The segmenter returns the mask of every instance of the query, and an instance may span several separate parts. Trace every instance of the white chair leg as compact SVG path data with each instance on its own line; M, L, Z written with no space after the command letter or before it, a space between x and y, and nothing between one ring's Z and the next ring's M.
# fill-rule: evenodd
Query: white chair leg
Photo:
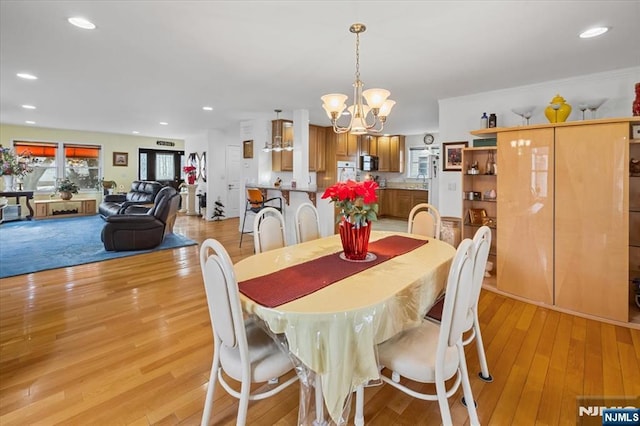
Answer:
M440 380L436 379L435 385L436 389L438 402L441 415L442 423L445 426L451 426L452 424L451 414L450 412L445 384L444 380Z
M476 339L476 344L479 362L480 363L481 371L479 374L480 379L486 382L492 382L493 379L489 372L488 366L481 333L479 324L477 321L477 315L473 326L475 331Z
M363 386L359 385L356 389L356 407L355 416L354 420L355 426L364 426L364 415L363 411L364 399L364 393Z
M244 381L241 385L241 389L240 394L238 412L237 417L236 426L245 426L248 408L250 392L250 383Z
M479 419L478 419L475 401L472 392L469 380L468 373L464 351L464 347L462 345L458 345L458 352L460 360L460 369L459 374L461 374L461 383L463 390L464 397L469 417L470 424L473 426L480 425Z
M213 400L217 375L218 358L214 356L206 394L205 400L205 404L201 420L201 426L208 426L211 417L211 413L213 408Z

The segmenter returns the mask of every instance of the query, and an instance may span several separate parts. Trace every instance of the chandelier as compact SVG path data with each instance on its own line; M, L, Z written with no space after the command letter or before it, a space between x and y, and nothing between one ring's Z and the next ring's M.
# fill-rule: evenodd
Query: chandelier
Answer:
M276 152L280 152L284 150L288 151L292 151L293 149L292 141L283 141L281 133L282 131L282 126L280 122L275 126L276 134L272 138L272 143L266 142L262 150L264 152L269 152L273 151ZM279 119L279 113L283 111L279 109L275 109L276 115L276 121L280 120Z
M338 94L329 94L322 96L323 106L333 126L334 132L339 133L349 132L356 135L382 131L387 117L396 102L387 99L390 94L388 90L376 88L362 91L364 84L360 79L359 60L359 35L366 30L366 26L360 23L356 23L350 26L350 32L356 34L356 66L354 88L354 103L347 108L345 103L348 99L348 95ZM350 123L346 128L337 124L338 119L343 112L346 108L351 117ZM366 102L363 101L363 96Z

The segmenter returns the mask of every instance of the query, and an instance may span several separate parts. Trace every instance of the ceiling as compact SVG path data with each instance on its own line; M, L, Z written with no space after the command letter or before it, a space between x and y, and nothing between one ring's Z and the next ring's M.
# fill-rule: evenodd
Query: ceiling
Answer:
M367 31L361 35L360 69L365 88L384 87L397 103L388 120L385 133L418 134L438 129L438 99L447 98L640 65L640 1L328 1L26 1L0 1L0 122L25 125L26 120L36 121L34 126L130 134L134 130L146 136L183 139L206 133L208 129L226 129L245 119L275 119L274 108L283 109L282 118L291 118L293 110L306 109L313 124L330 125L321 105L320 95L338 92L348 94L351 101L355 67L355 36L347 30L354 21L367 24ZM578 39L579 32L596 25L612 27L604 36L586 40ZM94 31L77 29L66 22L68 17L81 15L98 25ZM36 74L39 80L27 81L15 76L19 71ZM35 105L37 110L22 109L23 104ZM214 107L212 112L202 110L204 105Z

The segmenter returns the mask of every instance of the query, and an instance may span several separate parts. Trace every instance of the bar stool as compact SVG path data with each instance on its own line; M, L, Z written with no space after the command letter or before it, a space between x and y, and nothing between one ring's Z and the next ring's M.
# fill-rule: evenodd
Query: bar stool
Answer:
M282 214L282 199L279 197L275 197L267 199L266 200L261 190L257 188L246 188L247 196L245 210L242 223L240 243L239 247L241 248L244 234L253 234L253 226L251 226L249 230L245 231L245 225L247 214L250 212L256 214L266 207L272 207L281 212ZM278 206L272 205L267 205L267 203L272 203L278 202Z

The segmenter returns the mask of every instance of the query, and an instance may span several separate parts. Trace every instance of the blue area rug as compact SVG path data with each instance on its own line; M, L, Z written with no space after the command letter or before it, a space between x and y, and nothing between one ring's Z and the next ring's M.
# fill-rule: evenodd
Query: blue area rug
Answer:
M105 251L100 235L105 221L98 215L68 218L7 222L0 225L0 278L46 270L83 264L136 255L153 251L194 245L197 243L179 234L168 234L161 245L151 250L112 252Z

